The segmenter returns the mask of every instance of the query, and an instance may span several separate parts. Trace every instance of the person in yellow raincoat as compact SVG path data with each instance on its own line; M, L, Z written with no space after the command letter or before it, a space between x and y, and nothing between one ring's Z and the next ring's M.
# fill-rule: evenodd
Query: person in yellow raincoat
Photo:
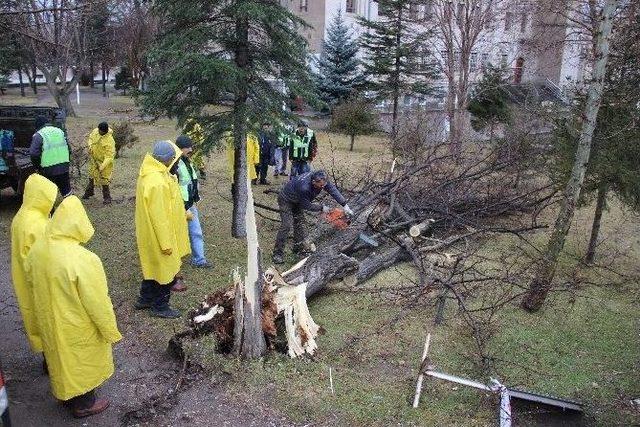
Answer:
M46 229L45 235L34 244L25 262L26 275L33 285L33 295L34 305L37 309L37 321L49 372L51 389L54 396L65 403L77 418L97 414L109 407L109 400L95 397L95 389L112 376L114 369L112 345L122 339L116 323L115 313L108 293L107 280L100 258L82 246L90 240L94 233L94 229L79 198L75 196L69 196L60 203Z
M252 184L256 184L257 178L256 165L260 164L260 152L259 141L257 137L254 133L250 132L247 135L247 167L248 175L251 180ZM234 163L235 159L234 146L234 138L232 132L228 132L224 135L226 147L228 171L233 186L234 176Z
M190 160L192 164L198 171L200 179L206 179L205 158L203 147L205 137L204 132L199 123L192 119L188 119L186 123L185 133L191 140L193 144L193 151Z
M12 280L19 308L23 319L25 331L32 351L38 353L42 353L42 343L38 329L36 315L38 311L34 308L32 285L26 278L24 267L24 263L30 250L35 242L42 238L49 220L50 214L58 193L58 187L46 178L38 174L32 174L27 179L24 186L23 203L14 218L11 225L11 266Z
M152 153L147 153L142 163L137 181L135 221L136 227L136 238L143 277L139 298L135 305L135 309L150 309L153 316L165 318L179 318L181 313L170 308L169 304L171 287L175 284L177 275L181 266L181 258L190 252L187 224L187 220L177 179L170 171L175 165L179 157L180 149L174 144L168 141L160 141L155 143Z
M94 196L95 192L95 186L101 186L103 195L103 204L110 204L112 200L109 187L113 171L116 149L112 131L106 122L101 122L90 134L88 139L89 157L89 170L90 180L82 198L87 199Z

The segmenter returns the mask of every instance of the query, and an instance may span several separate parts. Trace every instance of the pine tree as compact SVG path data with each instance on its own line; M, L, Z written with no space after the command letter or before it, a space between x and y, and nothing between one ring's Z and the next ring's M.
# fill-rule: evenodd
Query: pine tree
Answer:
M359 69L359 61L357 57L359 46L354 39L351 31L344 20L340 9L333 19L327 30L327 38L323 43L323 47L320 57L317 62L317 72L316 76L317 88L321 100L330 106L334 106L347 98L362 82L362 75Z
M470 99L468 109L472 115L471 124L474 130L479 131L489 127L490 131L490 140L493 140L494 128L498 123L509 123L511 119L511 113L509 103L509 96L504 87L507 80L505 70L490 65L483 73L482 77L475 87Z
M417 6L420 1L414 0L378 0L378 20L359 19L365 31L361 37L361 46L366 53L363 62L368 89L374 93L379 100L392 100L392 136L396 135L398 121L400 97L404 95L429 94L432 90L429 83L437 74L431 55L424 42L428 40L429 32L421 30L422 24L418 19Z
M596 203L589 244L585 256L585 262L590 264L594 261L602 216L607 207L607 195L613 192L621 202L635 211L640 210L640 143L640 112L637 107L640 103L640 45L636 42L640 36L640 7L624 9L618 16L618 21L612 42L610 58L604 83L603 99L598 115L592 143L592 150L579 203L583 206L596 199ZM566 180L577 146L576 130L579 125L579 117L561 122L556 133L556 174L559 180ZM583 109L584 105L584 96L577 108Z
M152 9L160 20L158 40L149 56L152 73L147 91L141 99L144 111L153 116L165 115L177 118L179 126L183 127L188 119L193 119L202 126L206 137L202 148L206 150L218 144L223 134L232 131L235 151L234 178L234 206L232 224L232 236L246 237L245 216L247 195L246 178L246 135L251 128L264 121L276 122L282 114L282 105L292 96L300 95L307 100L312 99L313 83L307 65L307 43L298 30L306 24L274 0L224 0L213 2L206 0L183 2L172 0L156 0ZM233 109L217 109L211 107L233 99Z

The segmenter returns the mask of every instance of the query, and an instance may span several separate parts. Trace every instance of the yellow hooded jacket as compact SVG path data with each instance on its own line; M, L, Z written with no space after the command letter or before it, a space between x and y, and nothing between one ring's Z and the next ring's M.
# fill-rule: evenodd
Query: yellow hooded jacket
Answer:
M90 157L89 166L89 174L94 180L95 185L109 185L112 175L116 150L112 129L109 129L105 135L100 135L98 128L95 128L90 134L88 140L89 153Z
M140 169L137 182L135 219L136 227L136 236L139 256L144 279L157 281L161 284L169 284L180 270L182 257L190 252L186 214L177 178L169 173L169 168L149 154L146 154ZM161 251L171 249L171 255L164 255ZM179 150L176 145L176 157L174 163L178 158Z
M35 306L38 310L37 317L53 395L60 400L68 400L96 388L114 373L112 345L122 339L108 293L107 281L102 263L99 257L81 245L89 241L95 231L80 200L75 196L69 196L59 205L46 229L44 237L36 242L29 253L25 264L27 276L32 281Z
M33 299L32 283L25 277L24 262L33 244L43 236L49 219L49 215L57 196L58 191L57 186L43 176L36 174L31 174L24 184L23 203L14 218L11 225L11 264L12 280L19 308L22 316L27 337L32 351L37 352L42 352L42 344L38 329Z
M260 163L260 152L259 141L256 135L252 133L247 133L247 167L249 179L257 179L257 174L255 166ZM228 170L231 181L234 182L234 164L235 158L233 133L229 132L225 136Z

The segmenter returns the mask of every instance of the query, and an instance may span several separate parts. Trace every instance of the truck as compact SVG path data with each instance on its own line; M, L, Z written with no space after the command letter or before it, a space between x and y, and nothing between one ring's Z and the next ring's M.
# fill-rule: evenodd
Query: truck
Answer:
M0 191L6 188L12 188L16 195L21 196L24 188L24 183L29 175L35 172L29 153L32 136L36 132L35 121L36 116L45 116L51 124L65 131L66 115L64 110L56 107L12 106L0 106Z

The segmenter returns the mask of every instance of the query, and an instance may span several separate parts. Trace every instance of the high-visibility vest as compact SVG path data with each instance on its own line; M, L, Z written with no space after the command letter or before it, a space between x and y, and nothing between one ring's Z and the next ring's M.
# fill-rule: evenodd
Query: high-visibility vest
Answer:
M37 132L43 139L41 159L41 167L46 167L69 162L69 148L66 141L64 133L61 129L53 126L45 126Z
M310 141L314 134L313 130L307 129L306 133L302 138L296 133L293 134L291 138L293 146L293 159L308 159L309 157Z
M193 180L198 178L197 173L195 169L191 163L188 167L183 159L178 159L178 166L179 184L183 201L188 202L194 190L193 185L194 185Z

